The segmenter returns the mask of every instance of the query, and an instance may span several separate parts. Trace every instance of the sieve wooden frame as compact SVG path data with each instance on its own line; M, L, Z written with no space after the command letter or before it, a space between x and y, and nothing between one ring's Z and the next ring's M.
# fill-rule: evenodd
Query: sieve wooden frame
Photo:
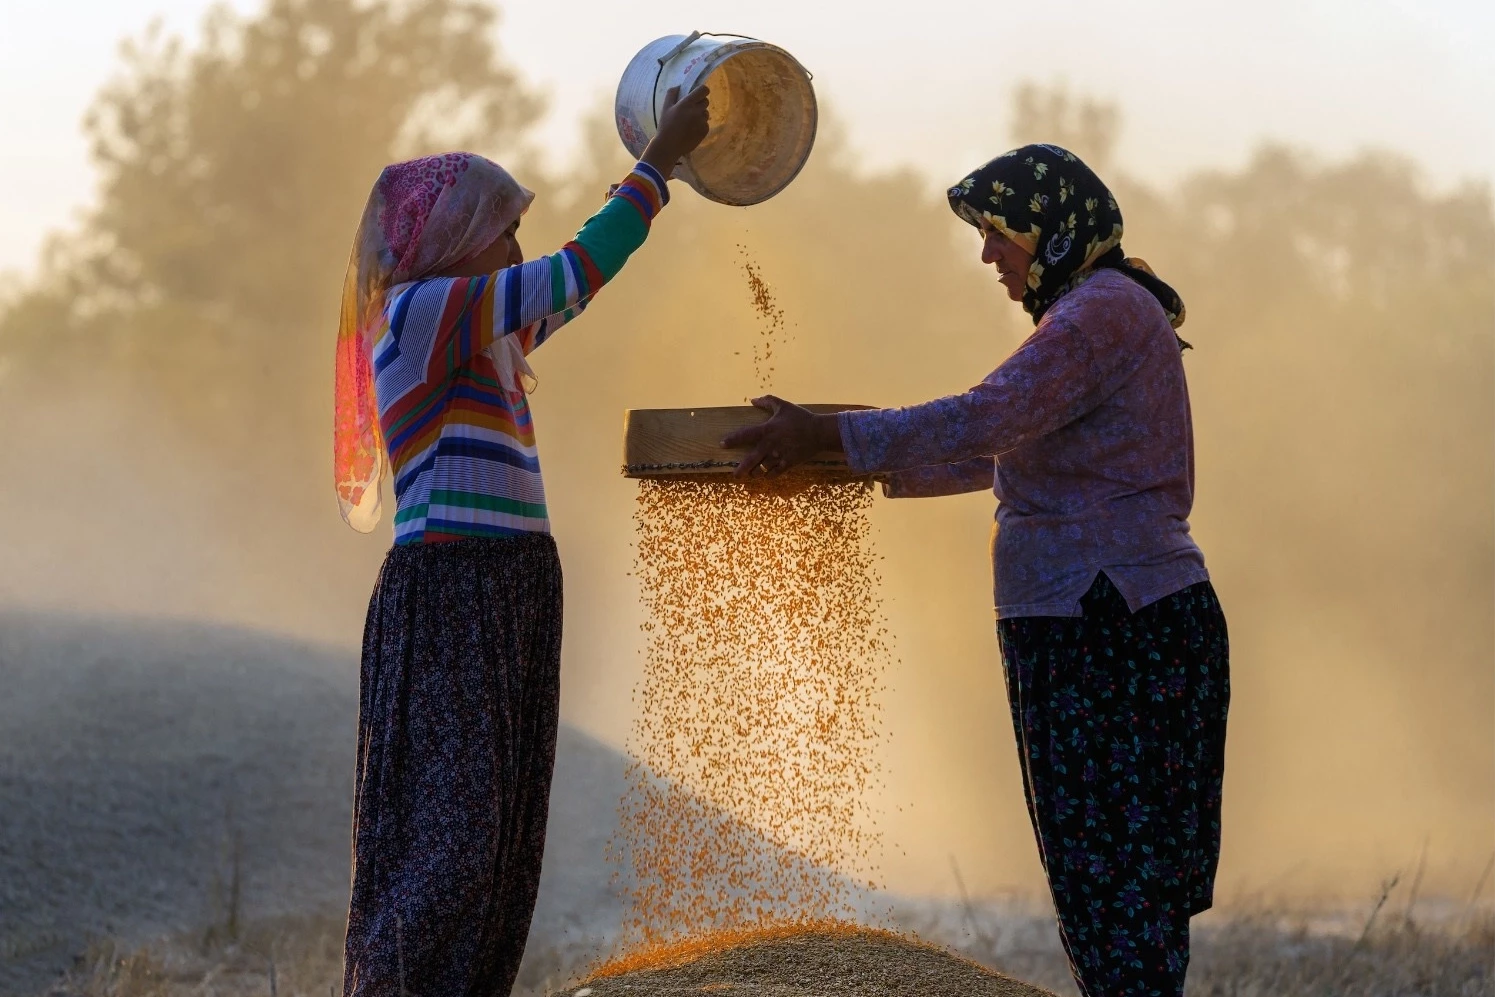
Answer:
M736 430L764 423L769 413L750 405L663 409L627 409L624 414L624 455L622 473L629 478L659 478L731 475L747 451L727 449L719 445L722 438ZM870 480L870 476L854 473L841 453L823 452L795 469L796 473L824 480ZM863 409L870 406L822 403L802 406L820 414Z

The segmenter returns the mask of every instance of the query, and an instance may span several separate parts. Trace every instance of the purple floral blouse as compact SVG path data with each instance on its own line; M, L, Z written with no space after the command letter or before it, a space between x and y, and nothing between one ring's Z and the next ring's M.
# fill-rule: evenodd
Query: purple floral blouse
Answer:
M1192 425L1185 375L1177 340L1160 305L1146 290L1116 270L1100 271L1052 305L1029 338L1004 363L969 391L911 407L843 412L838 420L850 466L859 472L890 474L883 490L891 497L928 497L993 488L999 501L992 547L997 618L1081 615L1079 601L1103 570L1134 610L1210 577L1189 528L1194 482Z

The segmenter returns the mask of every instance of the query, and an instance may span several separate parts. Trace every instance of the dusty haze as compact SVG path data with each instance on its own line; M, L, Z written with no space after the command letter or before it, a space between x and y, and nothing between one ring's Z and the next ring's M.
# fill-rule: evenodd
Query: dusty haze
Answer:
M1465 897L1495 846L1495 223L1486 186L1428 187L1414 161L1387 150L1327 159L1308 149L1264 145L1245 167L1154 186L1112 162L1127 110L1047 87L1001 93L1015 127L969 137L990 156L1026 139L1068 143L1112 184L1127 220L1125 244L1185 297L1199 486L1193 522L1231 623L1233 684L1220 893L1359 898L1428 849L1426 889ZM338 0L278 3L249 22L220 19L217 40L143 46L98 105L91 133L104 178L100 207L81 234L58 243L34 282L11 288L0 316L0 412L4 418L0 598L9 604L232 622L345 646L351 672L364 608L389 530L361 538L340 523L328 479L332 348L343 265L361 206L379 164L397 156L458 145L501 156L539 196L520 234L531 257L559 247L627 166L604 117L590 121L580 165L566 173L539 173L524 152L539 106L460 18L483 18L455 0L422 0L400 14L352 13ZM562 708L567 719L615 746L624 742L638 665L640 611L630 569L635 484L619 476L623 408L738 403L755 391L756 322L736 246L747 245L785 312L789 338L775 356L774 391L800 401L902 405L965 389L998 364L1031 326L978 261L979 243L918 174L863 170L841 135L832 103L810 166L784 195L747 211L708 204L679 183L649 242L581 320L535 354L537 427L568 591ZM992 623L987 541L995 499L984 495L876 504L873 516L894 651L886 718L883 870L895 890L952 893L952 856L974 891L1035 890L1042 882L1023 804ZM978 163L949 162L951 181ZM378 61L388 79L357 76Z

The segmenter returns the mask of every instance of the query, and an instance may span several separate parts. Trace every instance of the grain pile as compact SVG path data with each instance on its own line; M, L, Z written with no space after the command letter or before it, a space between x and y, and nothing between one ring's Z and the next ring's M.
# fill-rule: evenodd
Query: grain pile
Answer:
M944 950L887 932L836 924L812 924L790 928L772 928L751 932L727 932L659 951L655 960L626 959L601 967L584 983L562 992L558 997L670 997L705 994L741 994L756 997L833 997L911 997L1054 997L1048 992L998 974Z
M722 478L643 480L636 513L638 580L647 614L644 677L636 693L629 792L621 803L620 857L631 905L624 926L624 945L645 951L688 934L856 915L858 891L873 879L880 839L867 801L876 783L881 691L888 649L879 609L869 534L870 487L863 483L786 478L737 484Z

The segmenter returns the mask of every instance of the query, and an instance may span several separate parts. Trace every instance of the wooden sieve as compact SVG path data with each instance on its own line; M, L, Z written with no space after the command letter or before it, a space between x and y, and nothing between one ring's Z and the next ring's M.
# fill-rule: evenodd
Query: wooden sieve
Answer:
M624 448L623 475L634 478L644 478L732 474L746 450L728 450L720 446L721 439L738 429L760 424L768 419L768 413L753 406L727 406L665 409L628 409L624 415ZM829 480L846 480L867 477L850 471L843 454L826 452L795 468L795 472ZM802 406L815 413L830 413L865 408L869 406L836 404L809 404Z

